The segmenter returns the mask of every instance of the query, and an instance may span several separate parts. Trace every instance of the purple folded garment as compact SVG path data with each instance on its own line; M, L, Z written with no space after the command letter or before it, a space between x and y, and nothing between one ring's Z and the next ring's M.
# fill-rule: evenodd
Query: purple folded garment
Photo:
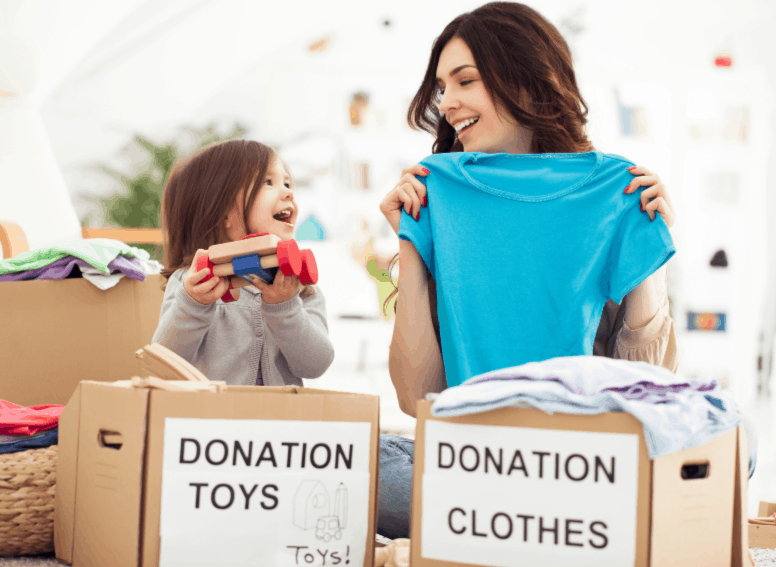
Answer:
M136 259L118 255L109 265L111 272L120 271L125 275L135 280L144 281L146 277L146 274L142 267L142 264Z
M643 381L632 384L619 387L607 387L601 391L612 391L620 393L624 399L642 401L652 403L671 402L677 399L674 393L684 393L714 391L717 386L717 381L713 379L710 381L696 381L678 382L671 384L658 384L651 381Z
M74 256L70 255L61 258L45 266L36 269L0 275L0 281L43 280L63 279L73 277L81 277L80 269L75 271L77 266L91 267L87 262ZM109 265L111 272L119 271L129 277L143 282L146 276L139 262L134 259L118 255Z
M14 281L36 279L62 279L70 277L78 262L85 264L85 262L73 256L65 256L43 267L31 270L16 272L0 275L0 281ZM79 270L75 277L80 277L80 270Z

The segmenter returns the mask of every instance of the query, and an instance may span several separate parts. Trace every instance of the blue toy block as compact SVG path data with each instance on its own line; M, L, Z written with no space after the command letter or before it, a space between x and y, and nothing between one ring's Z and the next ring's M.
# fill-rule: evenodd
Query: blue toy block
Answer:
M251 254L243 256L232 258L232 265L234 273L242 277L249 274L255 275L268 283L272 283L278 268L272 268L266 269L260 266L260 256L256 254Z

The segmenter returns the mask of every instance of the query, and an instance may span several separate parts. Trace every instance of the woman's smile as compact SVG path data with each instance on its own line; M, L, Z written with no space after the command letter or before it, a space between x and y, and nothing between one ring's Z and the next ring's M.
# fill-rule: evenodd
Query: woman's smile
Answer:
M460 121L454 125L458 138L462 140L462 135L470 132L474 126L479 120L477 116L476 118L471 118Z

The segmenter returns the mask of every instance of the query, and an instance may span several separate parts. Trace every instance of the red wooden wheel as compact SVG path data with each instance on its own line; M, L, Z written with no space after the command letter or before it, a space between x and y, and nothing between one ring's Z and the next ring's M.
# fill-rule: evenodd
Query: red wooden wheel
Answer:
M231 291L233 288L233 283L230 277L229 281L228 279L229 283L227 290L221 298L224 303L228 303L236 301L236 299L232 296Z
M318 280L318 274L317 263L311 249L301 250L303 261L303 265L301 273L299 277L302 284L307 285L316 284Z
M277 248L277 255L279 268L284 275L300 275L302 271L302 266L303 262L301 254L297 244L294 240L286 240L278 243Z

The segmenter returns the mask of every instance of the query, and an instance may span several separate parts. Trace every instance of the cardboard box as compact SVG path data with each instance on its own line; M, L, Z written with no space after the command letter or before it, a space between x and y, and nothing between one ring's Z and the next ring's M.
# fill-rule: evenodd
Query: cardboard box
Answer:
M321 564L325 556L327 565L371 565L375 538L379 412L378 397L301 388L231 387L220 393L196 393L126 388L110 384L84 381L78 386L61 417L54 537L57 559L72 566L150 567L158 565L290 565ZM267 557L269 547L280 555Z
M703 446L653 460L649 460L641 422L627 413L611 413L593 416L545 413L535 409L507 408L455 418L435 418L430 415L431 401L418 403L414 469L411 532L413 567L545 565L582 566L743 566L748 555L746 509L747 450L742 427L726 433Z
M157 274L149 276L142 282L125 277L113 288L102 291L83 278L10 282L0 282L0 313L2 317L0 328L0 398L25 406L41 404L66 404L80 380L113 381L128 378L139 373L141 367L133 352L151 341L157 326L164 292L161 288L163 277Z
M776 525L761 525L749 524L748 528L749 546L753 548L759 548L776 549ZM763 518L772 516L776 510L776 503L760 501L758 511L758 517Z

